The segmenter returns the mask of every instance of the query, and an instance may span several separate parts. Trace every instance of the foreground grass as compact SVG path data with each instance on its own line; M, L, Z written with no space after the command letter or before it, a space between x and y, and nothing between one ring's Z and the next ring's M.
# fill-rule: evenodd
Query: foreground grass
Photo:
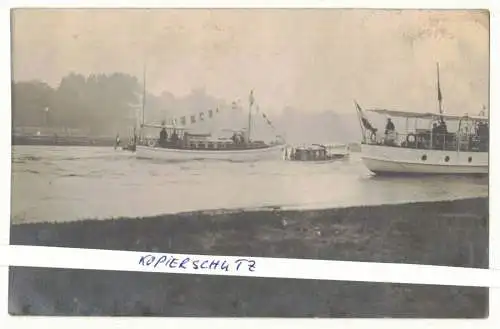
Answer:
M83 221L52 224L46 223L12 225L11 244L19 244L104 249L208 254L410 263L488 268L488 198L463 200L302 211L281 211L199 212L143 218ZM488 289L476 288L369 283L334 282L306 280L247 278L101 271L10 268L9 311L14 314L65 315L151 315L166 316L351 317L484 317L488 311Z

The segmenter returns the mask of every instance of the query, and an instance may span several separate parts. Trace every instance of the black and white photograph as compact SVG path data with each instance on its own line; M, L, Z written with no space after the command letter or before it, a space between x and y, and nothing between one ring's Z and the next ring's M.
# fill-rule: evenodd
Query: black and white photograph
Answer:
M400 9L142 8L17 8L11 10L11 109L12 117L10 245L21 245L161 253L430 265L489 269L489 225L490 11L475 9ZM490 315L489 291L486 287L191 274L9 266L8 311L11 316L103 316L249 318L426 318L485 319Z

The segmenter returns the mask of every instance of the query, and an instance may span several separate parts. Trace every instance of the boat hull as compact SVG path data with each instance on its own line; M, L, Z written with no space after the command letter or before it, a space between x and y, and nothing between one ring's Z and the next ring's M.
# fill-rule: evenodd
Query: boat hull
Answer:
M379 175L402 174L430 174L487 175L489 171L488 161L488 152L462 152L438 150L412 149L378 145L370 145L362 144L362 159L366 167L372 172Z
M143 146L137 146L136 150L136 154L138 158L152 159L156 160L177 161L202 160L220 160L242 162L249 161L272 160L278 160L283 159L284 145L277 145L269 147L256 149L234 150L199 150L177 149Z
M345 160L349 158L349 155L347 154L337 154L339 155L334 155L327 159L293 159L287 158L286 160L294 162L301 162L320 163L327 163L336 162L341 160Z

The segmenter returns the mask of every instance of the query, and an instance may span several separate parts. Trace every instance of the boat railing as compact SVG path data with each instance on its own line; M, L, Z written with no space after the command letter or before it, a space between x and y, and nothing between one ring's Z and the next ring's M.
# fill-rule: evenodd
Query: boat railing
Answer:
M366 134L364 144L379 145L412 149L425 149L470 152L487 152L489 145L488 136L481 136L477 134L469 133L432 133L429 131L417 131L419 132L402 133L394 132L386 134Z

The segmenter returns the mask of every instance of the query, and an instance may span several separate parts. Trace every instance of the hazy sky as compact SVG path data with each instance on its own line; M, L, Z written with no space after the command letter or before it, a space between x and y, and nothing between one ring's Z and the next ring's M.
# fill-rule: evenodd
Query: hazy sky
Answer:
M13 76L14 80L41 79L56 87L62 76L72 71L84 74L119 71L142 76L143 61L147 62L148 89L156 93L167 90L178 96L184 95L194 88L204 87L210 94L230 100L237 98L247 99L249 89L254 88L257 101L271 112L280 111L286 105L309 111L333 110L339 112L353 111L353 97L366 107L387 107L407 110L436 111L436 61L440 62L445 111L450 113L477 112L488 103L489 50L488 13L453 11L383 11L361 10L194 10L190 9L164 10L37 10L16 10L13 15Z

